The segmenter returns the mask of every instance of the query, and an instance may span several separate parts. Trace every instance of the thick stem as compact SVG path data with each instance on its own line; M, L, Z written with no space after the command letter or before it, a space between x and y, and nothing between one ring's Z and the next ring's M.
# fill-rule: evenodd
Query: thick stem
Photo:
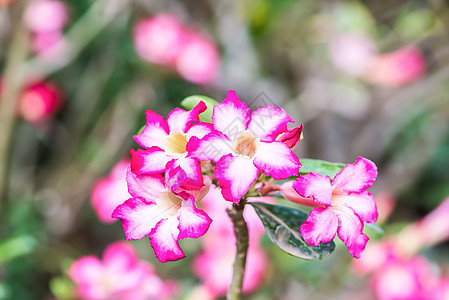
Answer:
M227 298L229 300L238 300L241 298L244 274L249 243L248 227L243 217L244 201L241 202L243 203L239 205L234 203L232 208L226 210L233 223L236 240L236 254L235 261L233 267L233 271L232 280L228 291Z

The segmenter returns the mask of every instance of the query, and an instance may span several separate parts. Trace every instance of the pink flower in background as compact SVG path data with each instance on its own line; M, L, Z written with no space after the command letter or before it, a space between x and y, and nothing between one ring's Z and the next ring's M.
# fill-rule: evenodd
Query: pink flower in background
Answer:
M272 176L275 180L284 179L290 176L297 175L301 165L297 157L285 143L275 140L279 135L287 131L287 122L294 122L282 108L266 105L251 113L247 105L238 98L235 92L231 90L224 101L214 107L212 119L214 131L206 135L201 140L194 137L187 147L192 157L202 161L209 160L216 162L215 175L219 182L223 195L226 200L238 203L243 196L247 193L250 187L256 180L261 170L268 176Z
M24 17L25 19L25 23L29 30L35 33L44 33L59 31L64 27L68 20L68 10L66 4L60 1L50 0L34 0L29 3L25 11Z
M406 227L397 235L396 242L397 247L404 254L414 254L423 248L432 246L448 239L449 237L449 198L445 198L440 205L422 219Z
M368 81L372 83L388 86L395 87L401 86L415 81L423 77L426 72L426 61L421 51L417 47L411 46L405 46L391 53L384 54L377 56L369 70L365 73L364 78Z
M134 28L134 42L137 53L143 60L157 64L172 64L180 53L186 41L187 37L184 26L175 15L164 13L151 18L146 18L139 21Z
M201 34L187 27L174 15L167 13L163 13L151 18L146 18L139 21L134 28L133 34L134 38L134 43L137 54L145 61L157 64L169 66L175 69L184 79L197 84L204 84L212 82L217 76L219 64L219 55L218 50L214 43Z
M166 122L161 115L149 110L147 112L147 122L143 131L138 135L134 136L135 141L141 146L147 149L131 150L132 159L131 164L131 169L136 175L147 174L156 174L165 172L167 186L174 192L180 187L187 190L198 190L203 187L203 178L200 163L188 155L186 148L189 141L193 136L201 138L212 130L210 124L201 122L192 125L192 122L196 122L200 113L206 110L206 105L201 101L197 106L190 111L185 111L179 108L174 109L168 116Z
M224 201L219 188L212 186L209 192L202 201L204 210L212 217L214 221L211 225L207 235L202 238L203 244L203 251L195 257L192 268L195 275L199 277L202 281L203 288L215 298L225 295L231 281L232 273L232 265L235 258L235 238L232 223L226 212L226 208L231 207L231 203ZM254 210L247 207L244 212L244 216L249 228L249 246L243 288L243 292L248 293L254 291L262 285L268 262L268 258L260 245L260 241L264 231L263 227ZM272 201L267 197L257 198L258 201Z
M41 123L49 119L59 111L63 103L60 91L59 91L55 85L45 82L37 82L26 87L23 93L21 94L18 105L18 112L25 120L31 123Z
M379 300L435 300L446 299L449 295L449 280L441 277L435 271L435 267L424 257L420 256L416 256L406 260L399 259L391 260L378 269L371 279L371 284L375 294Z
M337 233L341 240L345 243L349 250L350 254L356 258L360 258L366 245L368 238L363 232L363 222L372 223L376 221L378 216L376 204L372 195L366 191L372 184L375 180L377 176L377 169L374 163L367 159L359 157L354 164L347 164L331 181L329 176L325 176L312 172L304 176L299 176L297 180L293 183L293 188L297 191L299 195L306 198L312 197L315 203L323 205L323 207L313 209L310 213L306 221L301 226L301 233L307 243L311 245L317 246L321 243L326 243L332 241Z
M181 76L187 80L197 84L204 84L213 81L217 76L219 64L219 54L215 44L198 33L191 33L187 43L183 47L176 59L175 65L176 69Z
M118 220L111 217L112 213L117 206L121 204L127 199L132 198L128 191L126 180L126 174L130 163L129 159L121 159L113 168L108 176L101 178L94 184L90 198L91 204L99 220L104 223L112 223Z
M372 40L366 36L354 34L344 34L346 35L341 35L331 40L330 45L330 56L331 60L336 67L344 72L354 76L361 76L368 70L377 54L376 46Z
M83 257L75 261L68 269L68 274L75 284L78 296L86 300L151 300L164 299L168 297L172 297L176 292L177 288L175 282L163 282L155 273L151 265L143 261L139 261L136 253L131 245L121 242L117 242L108 246L104 252L102 261L96 257L91 255Z
M121 219L125 235L127 240L134 239L134 240L149 236L151 244L155 252L156 257L162 262L177 260L185 257L185 255L179 246L178 240L186 238L197 238L205 234L209 227L212 221L207 214L197 208L195 204L195 196L182 191L178 194L172 193L165 185L164 178L161 174L136 176L129 168L127 175L127 179L129 193L134 197L129 199L115 209L112 217Z

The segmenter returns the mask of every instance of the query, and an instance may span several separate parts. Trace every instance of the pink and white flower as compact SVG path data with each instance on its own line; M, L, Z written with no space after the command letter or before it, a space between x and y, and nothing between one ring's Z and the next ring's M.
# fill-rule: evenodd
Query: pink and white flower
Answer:
M127 175L128 188L129 193L134 197L129 199L115 209L112 215L112 217L121 219L125 234L126 240L138 240L148 235L157 258L162 262L178 260L185 257L185 255L179 246L178 240L186 238L197 238L205 234L209 227L212 221L207 214L197 208L195 204L195 197L183 191L177 194L173 193L165 184L163 175L159 174L149 175L136 175L129 169Z
M311 197L315 203L322 205L322 207L314 208L310 213L306 221L300 226L301 233L307 243L311 245L317 246L321 243L326 243L332 241L337 233L341 240L345 243L349 250L350 254L356 258L360 258L366 245L368 238L363 232L364 222L369 223L376 222L378 215L376 204L372 195L366 191L372 184L375 180L377 176L377 168L374 163L364 157L359 157L354 164L348 164L336 175L331 182L330 177L312 172L304 176L300 176L293 184L293 188L297 191L300 196L307 198Z
M83 257L75 261L68 269L68 275L76 285L76 292L79 297L86 300L97 300L101 299L118 300L150 300L165 299L174 295L177 288L176 283L172 282L164 282L156 275L151 265L144 261L140 261L132 246L123 242L117 242L108 246L104 252L102 260L92 255Z
M271 176L275 179L284 179L290 176L297 175L301 165L297 157L285 143L275 140L281 134L287 132L287 122L294 122L282 108L266 105L251 113L246 104L239 99L234 91L230 90L222 103L214 106L213 115L213 126L215 130L208 134L202 139L192 138L187 147L192 157L202 161L211 160L216 163L215 175L219 182L223 195L226 200L238 203L256 180L262 169L267 176Z
M193 136L201 138L211 131L212 129L210 124L201 122L192 125L192 122L197 122L199 118L199 114L206 110L206 105L202 101L190 111L177 108L170 112L166 120L160 115L148 109L146 113L147 121L144 130L138 135L134 136L135 141L146 149L131 150L132 159L131 164L131 169L136 175L149 174L157 174L165 172L167 185L173 192L180 187L186 190L198 190L203 187L203 178L200 163L196 160L188 155L186 148L187 144Z
M65 3L60 1L52 0L36 0L30 2L25 11L24 17L26 26L34 33L46 33L58 31L62 30L69 18L68 9Z
M129 195L126 179L126 175L130 163L129 159L121 159L113 168L108 176L99 179L94 185L91 193L90 202L97 216L101 222L109 224L117 221L117 219L110 217L115 208L126 200L133 196Z

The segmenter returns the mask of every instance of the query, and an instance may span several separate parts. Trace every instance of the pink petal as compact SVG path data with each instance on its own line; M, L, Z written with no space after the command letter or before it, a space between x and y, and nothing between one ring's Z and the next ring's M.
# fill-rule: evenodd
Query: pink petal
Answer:
M178 239L191 238L198 238L204 235L207 231L212 221L212 220L204 211L200 210L196 207L194 202L194 198L186 193L183 193L184 195L181 210L179 218L179 223L178 227L179 231Z
M301 233L305 241L310 245L317 246L321 243L328 243L334 239L337 231L338 225L338 218L334 213L331 208L314 208L310 213L308 217L306 222L303 223L300 228Z
M178 244L178 239L179 231L177 227L178 226L178 222L177 218L170 218L161 220L151 232L150 235L150 240L156 256L160 262L174 261L181 259L185 257L185 255L181 249Z
M255 156L254 161L254 165L259 168L263 170L267 176L272 176L276 180L285 179L291 176L297 176L301 165L298 158L284 143L280 142L273 142L269 143L261 142Z
M119 272L128 270L137 267L138 261L137 255L134 249L131 245L124 242L117 242L108 246L105 250L103 256L103 261L106 266L108 266L108 270L114 270Z
M245 103L241 101L233 90L229 90L226 97L224 101L219 104L214 106L212 120L213 118L213 124L215 129L223 133L232 141L241 133L247 129L247 125L250 120L250 110Z
M316 203L312 197L306 198L299 195L293 187L292 184L295 182L291 181L287 181L281 185L280 190L281 195L288 200L301 205L312 207L323 207L323 205Z
M280 135L278 137L276 140L282 142L288 146L286 147L288 147L293 150L298 144L301 138L302 131L303 129L303 125L301 124L300 126L290 129L289 129Z
M172 192L176 191L180 187L187 190L199 190L203 185L203 178L201 170L201 166L198 161L187 157L188 158L181 158L172 161L167 164L167 171L165 174L167 187L169 187Z
M288 122L294 122L286 112L281 108L269 105L260 108L255 111L251 113L251 120L248 125L248 129L253 135L258 137L261 140L270 142L276 139L278 135L286 131Z
M138 175L145 174L153 174L165 172L166 165L172 158L166 155L164 151L157 147L152 147L146 150L140 149L134 150L132 148L130 152L132 157L131 164L131 168L134 173Z
M165 186L163 177L159 174L149 175L144 175L136 176L129 168L126 175L126 180L128 184L128 190L130 194L134 197L139 197L143 198L148 202L155 203L156 199L158 199L162 191L165 190Z
M378 213L376 203L374 198L368 191L363 193L359 194L354 193L350 195L346 196L334 195L334 198L339 197L343 197L346 204L346 206L350 207L359 218L363 221L368 223L372 223L376 222L378 217Z
M134 140L141 146L145 148L149 148L155 146L160 148L164 148L169 132L169 128L167 123L162 116L152 111L148 110L146 112L146 125L143 131L138 135L134 135Z
M214 130L212 124L203 122L198 122L200 123L193 124L190 128L186 133L187 140L188 140L192 137L196 137L199 139L201 139L206 135L210 133Z
M90 282L94 282L103 275L103 266L101 261L96 257L91 255L87 256L81 258L77 260L70 266L68 270L68 274L73 281L78 284L88 283Z
M137 240L142 238L147 235L149 235L151 231L161 219L161 212L157 209L157 205L146 201L142 198L131 198L126 201L115 209L111 217L120 219L125 233L126 240Z
M336 213L340 222L340 225L338 229L338 235L348 248L351 255L356 258L360 258L365 248L366 244L369 239L362 231L363 229L363 223L355 213L348 207L346 208L340 208Z
M233 153L233 147L230 141L225 135L218 131L214 131L208 134L203 138L201 140L193 136L189 141L186 147L190 157L200 161L204 161L211 160L217 162L225 155Z
M299 176L295 181L292 186L297 191L299 195L306 198L313 197L316 203L327 205L331 205L332 195L332 189L329 176L325 176L315 173L311 172L308 174L303 176Z
M248 191L251 186L256 180L260 170L253 164L252 160L242 157L235 157L231 154L228 154L220 159L216 165L215 174L219 182L219 184L222 189L222 196L228 201L238 203L241 199Z
M367 159L362 157L358 157L355 163L346 165L334 178L332 182L332 187L338 187L345 191L349 194L354 192L355 193L360 193L364 191L370 187L375 180L377 176L377 168L375 164L371 161Z
M207 108L203 101L200 101L192 110L188 111L178 108L176 108L170 112L167 118L167 121L170 131L178 131L182 133L186 133L190 129L192 122L198 122L200 113L204 112Z

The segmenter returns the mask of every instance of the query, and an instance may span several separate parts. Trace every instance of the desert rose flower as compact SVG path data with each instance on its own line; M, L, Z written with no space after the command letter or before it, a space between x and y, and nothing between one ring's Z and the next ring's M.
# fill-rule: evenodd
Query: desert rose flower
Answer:
M123 242L117 242L108 246L104 252L102 261L96 257L91 255L83 257L75 261L68 269L68 274L75 284L77 293L80 298L87 300L97 300L101 299L116 300L152 300L165 299L173 296L176 291L176 284L173 282L164 282L156 275L151 265L143 261L139 261L137 256L132 246Z
M166 122L161 115L149 110L146 113L147 121L144 130L138 135L134 136L135 141L146 149L131 150L132 159L131 164L131 169L136 175L165 173L167 185L174 191L181 187L187 190L198 190L203 187L203 178L200 163L196 160L190 157L186 149L187 144L192 137L201 138L212 130L210 124L201 122L192 125L192 122L197 122L199 114L206 110L206 106L202 101L190 111L186 111L179 108L174 109L168 116Z
M191 33L187 43L183 46L176 59L175 64L175 68L182 77L191 82L198 84L203 84L211 82L217 77L219 62L219 54L215 44L198 33Z
M300 176L293 184L293 188L297 191L299 195L305 198L312 197L315 203L322 205L322 207L314 208L310 213L306 221L301 226L301 233L307 243L311 245L317 246L321 243L326 243L332 241L337 233L341 240L345 243L349 250L350 254L356 258L360 258L365 248L368 238L362 231L364 226L363 222L372 223L376 221L378 216L376 204L372 195L366 191L372 184L375 180L377 176L377 168L374 163L365 158L359 157L354 164L347 164L331 181L329 176L325 176L312 172L304 176Z
M59 31L64 27L68 20L68 11L66 6L67 5L60 1L50 0L35 0L30 2L25 11L24 17L26 26L28 27L28 29L35 33L44 33Z
M104 223L112 223L118 220L110 216L117 206L121 204L127 199L132 198L128 191L126 180L126 174L130 163L129 159L121 159L113 168L108 176L101 178L94 184L90 198L91 204L99 220Z
M146 61L157 64L164 64L168 65L173 63L182 49L187 39L187 34L182 23L178 19L175 15L164 13L151 18L142 19L135 25L133 34L134 36L134 45L139 56Z
M205 234L209 227L212 221L206 213L198 209L195 204L196 197L183 191L178 194L173 193L165 184L164 178L161 174L136 176L129 168L127 175L127 180L129 193L134 197L127 200L115 209L112 216L121 220L125 234L126 240L134 239L134 240L149 236L151 244L155 252L156 257L162 262L177 260L185 257L185 255L179 246L178 240L186 238L197 238Z
M279 135L287 131L287 122L294 122L282 108L266 105L251 113L247 105L238 98L235 92L231 90L224 101L214 107L212 115L214 131L206 135L203 139L193 138L187 147L192 157L202 161L209 160L216 162L215 175L222 190L223 197L227 200L238 203L243 196L247 193L250 187L256 180L261 170L268 176L272 176L275 180L283 179L297 174L301 165L297 157L285 143L275 140Z
M28 122L36 124L41 123L49 119L58 112L62 105L62 98L60 92L55 85L45 82L37 82L26 87L19 100L18 107L19 114Z

